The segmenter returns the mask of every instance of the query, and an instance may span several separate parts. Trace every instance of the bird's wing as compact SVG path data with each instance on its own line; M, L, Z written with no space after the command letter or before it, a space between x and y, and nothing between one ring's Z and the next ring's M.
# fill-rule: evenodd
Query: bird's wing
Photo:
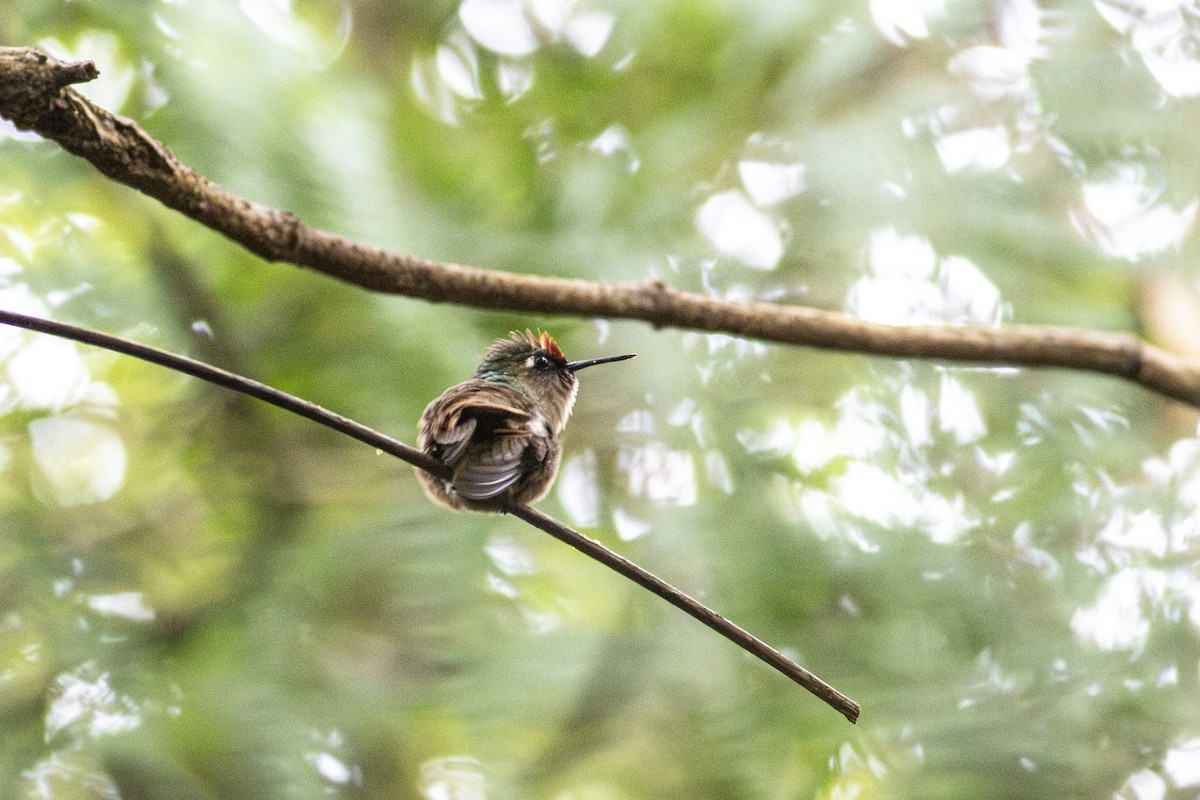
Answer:
M454 475L453 483L459 494L469 499L484 500L497 496L514 484L526 472L525 452L529 444L529 437L518 435L502 435L497 437L485 448L475 449L472 458L464 462Z
M433 455L447 465L454 466L465 451L476 428L476 418L459 418L457 424L447 426L436 434L434 438L436 445Z
M519 407L516 400L510 403L494 396L485 401L473 400L462 412L463 418L477 420L470 457L462 461L455 473L454 486L460 495L472 500L485 500L499 495L520 479L529 468L529 448L545 447L531 431L532 413Z
M426 416L433 420L438 420L439 424L426 426L430 431L430 441L422 443L423 449L449 466L456 466L478 430L481 435L486 434L515 435L527 430L524 424L529 418L529 413L514 404L491 398L480 398L477 392L461 391L459 387L453 387L426 410Z

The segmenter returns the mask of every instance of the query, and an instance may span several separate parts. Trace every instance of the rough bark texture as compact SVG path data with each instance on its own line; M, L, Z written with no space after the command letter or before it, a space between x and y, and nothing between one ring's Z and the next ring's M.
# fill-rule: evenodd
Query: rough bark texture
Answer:
M659 326L725 333L772 342L892 357L932 359L1000 366L1072 368L1117 376L1200 409L1200 362L1171 354L1132 335L1065 328L1015 325L994 327L977 325L893 327L809 307L735 302L677 290L656 281L611 284L497 272L389 252L306 226L290 213L257 204L233 194L187 167L136 123L95 106L68 86L93 79L99 74L91 62L62 62L32 48L0 48L0 114L24 129L34 131L87 160L107 176L131 186L237 242L262 258L303 266L372 290L481 308L640 320Z

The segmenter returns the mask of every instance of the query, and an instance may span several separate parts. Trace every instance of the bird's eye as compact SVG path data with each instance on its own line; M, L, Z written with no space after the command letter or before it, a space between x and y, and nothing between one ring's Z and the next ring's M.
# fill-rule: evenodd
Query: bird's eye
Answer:
M547 356L540 354L536 354L533 360L533 367L538 370L546 370L550 369L552 365L550 360Z

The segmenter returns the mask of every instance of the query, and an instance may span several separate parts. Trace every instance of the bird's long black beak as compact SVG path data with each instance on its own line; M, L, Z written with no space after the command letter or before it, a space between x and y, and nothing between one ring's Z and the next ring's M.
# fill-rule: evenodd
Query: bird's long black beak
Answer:
M576 372L584 368L600 364L608 363L626 360L633 358L637 354L625 354L623 355L611 356L587 360L570 362L566 365L566 369L571 372Z

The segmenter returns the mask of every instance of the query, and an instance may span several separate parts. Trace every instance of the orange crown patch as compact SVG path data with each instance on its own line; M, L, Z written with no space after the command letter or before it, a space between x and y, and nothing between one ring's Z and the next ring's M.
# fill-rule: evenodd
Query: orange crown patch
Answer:
M545 351L559 359L566 360L559 346L549 333L540 330L535 334L527 328L523 333L514 330L509 337L518 342L526 342L534 347Z

